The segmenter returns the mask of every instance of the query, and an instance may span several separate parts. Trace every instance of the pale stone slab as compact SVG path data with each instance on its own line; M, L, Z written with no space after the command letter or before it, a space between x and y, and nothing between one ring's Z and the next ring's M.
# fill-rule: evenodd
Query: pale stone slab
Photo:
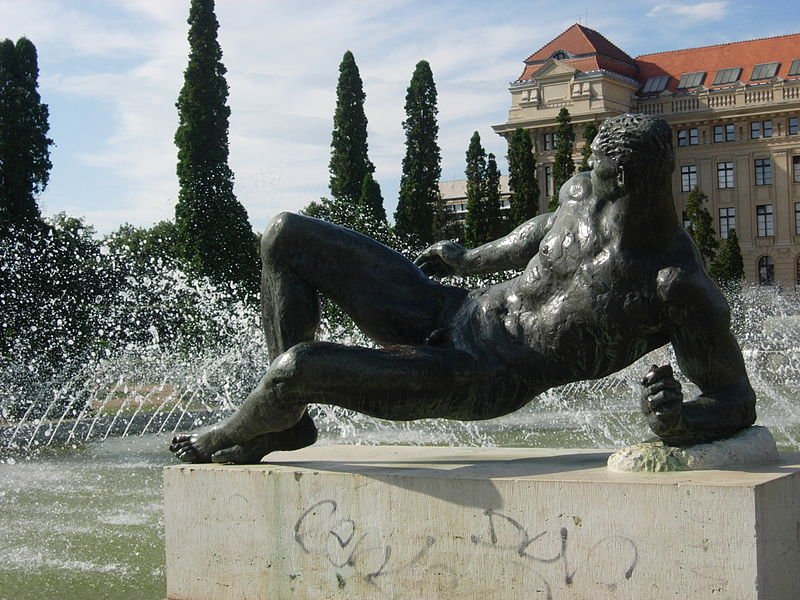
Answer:
M608 460L608 469L625 472L658 472L721 469L735 469L776 464L780 458L774 438L767 428L760 426L752 426L727 439L683 448L667 446L660 440L641 443L624 448L611 455Z
M250 466L177 466L165 468L165 512L168 597L173 600L284 599L549 599L664 599L797 600L800 588L800 454L783 454L778 466L727 472L615 473L605 468L609 452L572 450L317 446L302 451L272 455L272 463Z

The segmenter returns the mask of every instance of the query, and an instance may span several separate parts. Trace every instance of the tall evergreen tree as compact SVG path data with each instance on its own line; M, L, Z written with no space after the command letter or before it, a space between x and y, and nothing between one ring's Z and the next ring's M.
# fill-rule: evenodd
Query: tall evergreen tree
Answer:
M490 241L505 233L505 225L500 207L500 175L495 156L491 153L487 155L481 144L479 133L475 132L472 137L467 153L466 182L467 204L467 212L464 225L464 243L469 247L474 247Z
M713 261L709 270L712 277L721 284L726 285L739 285L744 278L744 265L740 247L735 229L731 229L728 233L727 237L720 245L719 251Z
M406 118L402 124L406 134L406 153L403 160L398 205L395 215L395 227L399 234L414 234L426 243L432 241L434 230L434 216L440 197L438 186L441 170L441 153L437 141L438 134L437 113L437 92L429 63L423 60L417 64L407 91L405 106Z
M567 108L563 107L556 118L558 125L556 133L557 139L555 146L555 159L553 171L554 194L550 204L550 210L555 210L558 202L558 194L561 187L574 173L575 169L574 161L572 156L574 149L575 135L573 127L571 123L571 116Z
M329 185L333 201L345 202L356 206L360 196L362 184L366 175L374 173L374 166L368 158L367 127L367 120L364 110L365 95L361 78L353 54L348 50L344 55L339 67L339 75L337 87L337 99L331 145L331 156L329 166L330 180Z
M504 216L501 212L501 199L500 178L501 176L494 153L489 153L487 158L486 175L486 193L484 213L487 242L504 235L508 230L504 221Z
M38 60L36 48L31 41L23 37L14 44L9 38L0 43L0 226L13 226L27 228L41 223L37 197L47 187L51 165L49 148L54 143L47 135L49 131L49 108L41 100L38 90Z
M217 40L218 22L214 12L214 0L192 0L188 19L190 52L183 85L176 104L179 114L179 123L175 136L178 153L177 173L180 187L175 220L179 251L188 264L197 272L219 282L230 281L240 282L253 291L258 281L258 258L255 237L244 208L235 197L233 190L233 174L228 164L229 149L228 132L230 109L227 104L228 90L220 45Z
M367 173L364 177L361 188L358 204L359 219L363 222L386 222L386 217L380 185L374 179L371 173Z
M582 151L582 159L578 169L579 172L591 171L591 167L588 163L590 157L592 153L591 145L598 132L598 128L596 123L593 121L584 126L583 135L584 145Z
M533 153L532 143L529 133L522 128L517 128L513 134L509 146L508 158L509 170L509 186L511 194L509 214L510 226L515 227L535 216L538 212L538 202L540 192L536 175L536 163Z
M718 245L713 227L713 219L705 206L708 197L696 186L687 196L685 211L690 224L687 229L695 243L705 264L710 265L715 258Z

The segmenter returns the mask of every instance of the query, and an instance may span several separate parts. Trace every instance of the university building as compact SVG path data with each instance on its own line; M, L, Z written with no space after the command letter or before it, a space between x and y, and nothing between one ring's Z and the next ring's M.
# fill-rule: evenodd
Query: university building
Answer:
M628 112L662 116L673 128L676 163L673 185L678 214L682 214L688 192L697 186L710 198L706 207L713 216L716 234L723 238L735 227L743 254L746 280L766 284L775 283L787 287L800 285L800 87L800 34L643 55L633 58L597 32L577 23L526 59L523 73L510 85L511 105L506 123L494 126L495 131L509 140L516 127L528 130L534 143L543 207L554 193L552 178L557 114L564 106L569 110L576 135L575 159L579 163L584 125Z

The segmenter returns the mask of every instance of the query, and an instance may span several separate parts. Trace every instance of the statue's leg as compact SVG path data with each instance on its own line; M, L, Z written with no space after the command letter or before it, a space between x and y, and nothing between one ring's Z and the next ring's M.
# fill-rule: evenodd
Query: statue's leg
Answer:
M284 212L277 216L268 226L262 238L261 251L262 264L261 285L262 320L271 362L297 344L313 341L320 320L319 293L324 293L340 305L368 335L380 342L421 344L432 331L442 326L442 322L466 294L463 290L440 285L432 281L407 259L366 236L319 220ZM284 431L263 434L231 449L219 456L219 460L234 462L256 462L271 451L296 449L315 443L318 431L306 410L298 423Z
M371 349L326 343L308 343L295 346L279 357L270 367L266 375L237 412L212 431L189 437L175 444L172 449L180 459L187 462L204 462L226 456L226 448L245 445L262 434L287 431L300 420L309 402L335 405L384 419L409 420L428 418L447 418L463 420L487 419L510 413L530 400L530 391L510 372L458 350L423 346Z

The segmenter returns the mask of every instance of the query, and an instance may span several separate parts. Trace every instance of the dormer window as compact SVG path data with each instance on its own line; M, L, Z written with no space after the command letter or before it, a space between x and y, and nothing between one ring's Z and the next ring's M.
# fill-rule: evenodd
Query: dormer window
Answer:
M776 75L778 69L779 63L775 62L771 62L773 63L758 64L754 66L752 74L750 78L752 80L757 80L770 79Z
M570 57L569 53L563 50L556 50L551 56L551 58L558 60L565 60L570 58Z
M669 75L662 75L649 78L646 82L641 91L642 94L657 93L663 91L666 87L669 79Z
M712 85L723 85L733 83L739 80L742 69L741 67L735 67L733 68L721 69L717 71Z
M706 73L704 72L693 72L689 73L683 73L681 77L677 86L677 89L685 89L697 87L702 84Z
M787 75L790 76L796 76L800 75L800 59L796 59L792 62Z

